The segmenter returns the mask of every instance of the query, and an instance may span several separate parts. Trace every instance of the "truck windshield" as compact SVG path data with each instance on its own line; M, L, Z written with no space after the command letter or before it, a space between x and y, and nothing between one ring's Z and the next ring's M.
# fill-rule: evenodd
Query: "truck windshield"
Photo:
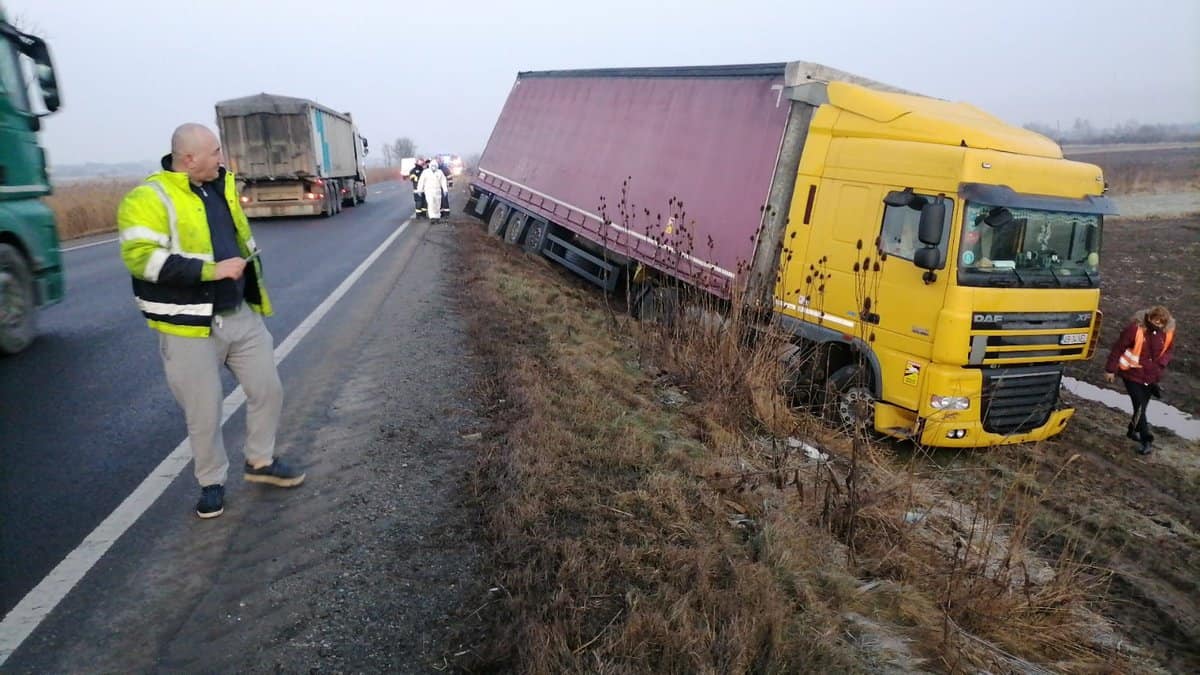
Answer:
M966 209L958 264L958 283L963 286L993 286L1094 288L1099 286L1099 259L1102 219L1101 215L1031 209L1001 207L980 203L969 203Z

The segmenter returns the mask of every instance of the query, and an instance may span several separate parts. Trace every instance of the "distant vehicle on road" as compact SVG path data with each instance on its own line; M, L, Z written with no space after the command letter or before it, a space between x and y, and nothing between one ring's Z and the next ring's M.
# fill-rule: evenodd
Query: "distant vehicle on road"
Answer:
M264 94L219 102L216 106L216 115L226 159L238 178L243 209L248 217L316 215L333 216L340 212L343 206L353 206L367 199L365 160L368 150L367 140L360 136L349 113L340 113L310 100Z

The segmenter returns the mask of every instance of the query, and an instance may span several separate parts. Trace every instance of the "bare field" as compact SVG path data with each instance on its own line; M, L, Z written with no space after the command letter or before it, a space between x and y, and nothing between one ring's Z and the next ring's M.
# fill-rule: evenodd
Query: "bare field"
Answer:
M1200 191L1200 144L1179 144L1181 145L1140 147L1136 146L1077 148L1073 155L1071 147L1064 150L1067 158L1099 165L1103 170L1111 192L1117 195L1145 193L1159 194Z

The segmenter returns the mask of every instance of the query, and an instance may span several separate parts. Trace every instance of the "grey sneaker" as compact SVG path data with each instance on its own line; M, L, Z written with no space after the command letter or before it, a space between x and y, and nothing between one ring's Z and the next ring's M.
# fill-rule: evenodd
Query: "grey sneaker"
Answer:
M271 464L257 470L247 463L244 472L244 481L262 483L282 487L294 487L299 485L304 481L306 474L288 465L276 457Z
M1152 454L1152 446L1150 441L1142 441L1138 450L1139 454L1144 456Z
M202 487L202 494L196 508L197 516L203 519L209 519L219 517L223 512L223 502L224 490L223 485L212 485Z

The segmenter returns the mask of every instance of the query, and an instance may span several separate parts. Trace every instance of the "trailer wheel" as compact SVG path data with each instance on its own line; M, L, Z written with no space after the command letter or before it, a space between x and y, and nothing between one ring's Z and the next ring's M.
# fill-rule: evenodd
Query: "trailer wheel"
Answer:
M679 311L679 294L677 289L654 286L647 283L636 291L636 306L632 309L639 321L658 323L668 327L673 327Z
M826 399L829 403L829 418L843 430L854 431L861 429L869 434L874 433L874 410L875 398L868 375L858 364L850 364L840 368L828 377Z
M497 204L493 209L489 217L487 225L487 233L494 236L501 236L504 231L506 222L509 214L509 210L507 206L503 204Z
M540 254L543 248L545 240L549 232L549 225L546 221L535 219L527 226L523 248L527 253Z
M507 226L504 235L505 240L509 243L515 245L521 245L524 239L529 219L528 215L517 213Z
M13 246L6 244L0 244L0 354L10 355L21 351L30 345L36 334L36 301L32 274L22 254Z

